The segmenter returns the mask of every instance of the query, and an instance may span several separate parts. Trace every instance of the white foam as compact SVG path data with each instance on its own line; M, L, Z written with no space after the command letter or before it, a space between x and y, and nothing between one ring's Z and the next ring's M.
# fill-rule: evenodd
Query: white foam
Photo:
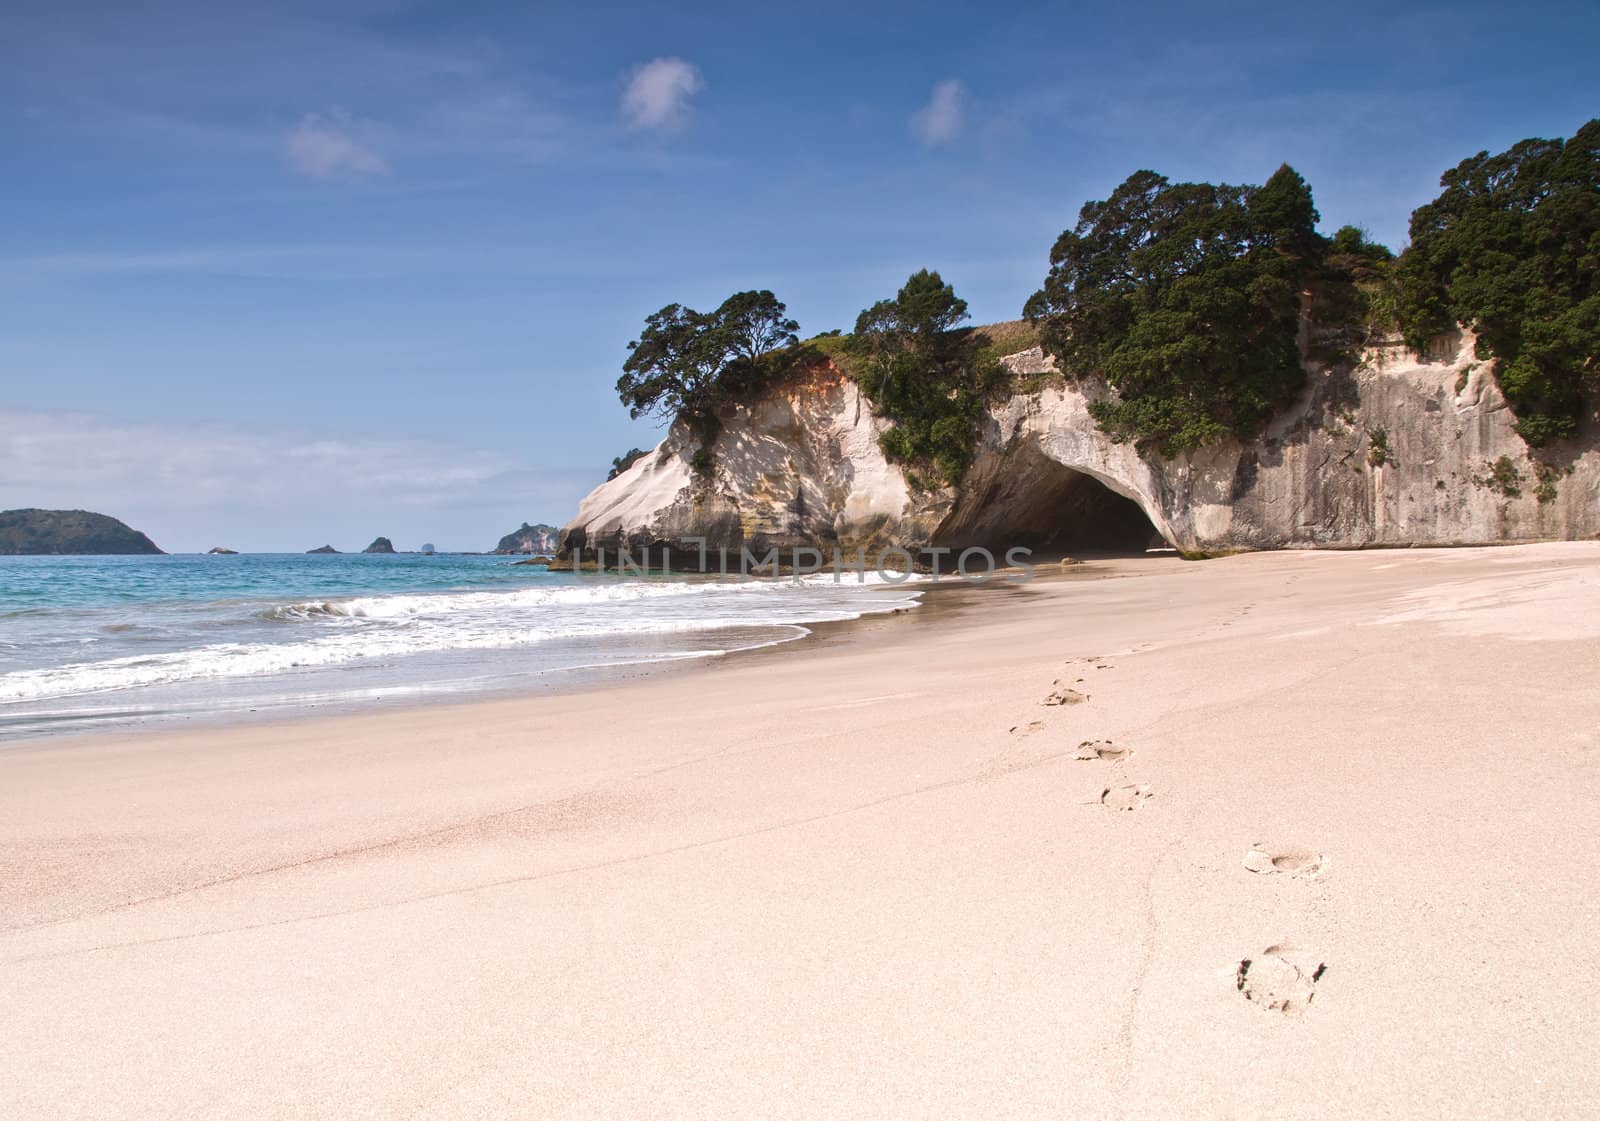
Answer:
M263 641L204 642L183 649L0 673L0 703L17 703L209 680L274 675L361 662L382 662L430 653L526 647L558 638L613 638L712 631L732 627L789 627L898 609L915 603L917 592L888 593L850 584L835 586L829 576L826 581L611 581L497 592L474 591L358 597L281 605L258 613L255 635L276 630L267 621L282 623L282 640L271 634ZM682 656L664 650L637 654L641 658Z

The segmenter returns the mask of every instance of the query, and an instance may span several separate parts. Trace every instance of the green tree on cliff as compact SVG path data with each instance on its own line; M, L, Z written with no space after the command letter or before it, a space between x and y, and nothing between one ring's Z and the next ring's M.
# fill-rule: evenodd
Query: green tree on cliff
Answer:
M1084 205L1077 224L1057 239L1044 285L1026 304L1025 315L1040 326L1042 345L1066 370L1102 375L1116 393L1092 406L1097 423L1116 439L1130 439L1168 455L1232 435L1253 436L1274 412L1290 402L1305 382L1297 340L1302 299L1320 279L1327 243L1315 230L1318 217L1307 183L1286 164L1260 187L1171 182L1152 171L1136 171L1105 200Z
M628 344L629 355L617 384L619 396L634 418L648 415L671 419L684 418L703 427L714 420L716 409L756 383L765 359L775 351L795 345L798 323L786 317L786 308L770 291L738 292L709 314L673 303L648 316L639 338Z
M921 467L938 481L955 484L970 466L984 400L999 381L999 364L980 353L986 337L957 327L968 316L967 305L937 273L924 269L909 277L893 299L880 300L860 313L850 345L871 371L864 387L878 412L894 422L879 440L888 458Z
M798 322L787 317L785 305L769 290L740 292L730 297L713 313L713 319L727 335L728 346L733 354L750 362L758 362L770 353L797 344Z
M967 305L937 273L924 269L910 276L893 299L880 300L858 314L853 337L858 351L866 357L876 377L874 394L881 412L893 416L898 389L904 386L903 377L925 375L942 357L950 332L968 317Z
M1570 140L1527 139L1494 157L1482 151L1441 176L1442 194L1411 215L1411 245L1401 259L1402 317L1409 344L1420 350L1431 336L1461 321L1477 330L1480 359L1497 358L1496 376L1517 417L1517 430L1535 447L1574 435L1600 376L1600 118L1585 123Z

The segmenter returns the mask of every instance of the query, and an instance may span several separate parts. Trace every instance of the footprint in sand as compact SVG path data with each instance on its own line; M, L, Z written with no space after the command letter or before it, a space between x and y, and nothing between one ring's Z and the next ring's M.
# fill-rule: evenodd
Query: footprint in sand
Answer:
M1045 698L1040 703L1045 706L1058 706L1080 704L1090 700L1088 695L1066 685L1061 681L1057 681L1055 689Z
M1326 858L1321 854L1309 850L1289 848L1279 848L1258 843L1245 854L1242 863L1246 869L1256 874L1267 875L1281 874L1297 878L1318 876L1325 868Z
M1080 744L1073 758L1080 761L1096 761L1119 762L1128 758L1133 753L1131 748L1117 746L1110 741L1086 741Z
M1246 999L1268 1010L1297 1015L1305 1011L1315 994L1315 987L1328 968L1316 954L1288 944L1278 944L1240 962L1236 974L1236 986Z
M1100 804L1111 810L1122 811L1133 811L1152 796L1148 786L1144 784L1132 784L1105 788L1099 799Z
M1021 737L1028 736L1044 729L1047 725L1041 720L1034 720L1023 724L1015 725L1009 729L1011 735Z

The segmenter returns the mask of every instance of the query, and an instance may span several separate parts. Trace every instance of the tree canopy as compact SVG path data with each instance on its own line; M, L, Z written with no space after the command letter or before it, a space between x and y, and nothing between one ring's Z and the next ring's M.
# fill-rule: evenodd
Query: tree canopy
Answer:
M1518 419L1517 430L1533 447L1574 435L1600 374L1600 119L1587 121L1570 140L1528 139L1495 156L1482 151L1441 176L1442 194L1412 213L1411 245L1401 259L1402 319L1409 344L1420 350L1431 335L1462 322L1475 327L1481 359L1497 358L1496 376Z
M1459 321L1476 329L1480 358L1491 358L1524 440L1536 447L1574 434L1600 383L1600 120L1592 120L1568 140L1529 139L1494 157L1483 151L1441 176L1441 196L1412 213L1410 246L1400 258L1349 225L1324 238L1310 187L1286 164L1259 186L1173 182L1151 170L1135 171L1104 200L1088 202L1054 244L1045 281L1023 309L1030 330L1068 376L1102 377L1112 392L1089 406L1097 422L1110 436L1167 457L1224 438L1252 439L1306 385L1305 359L1334 361L1400 328L1414 350ZM770 290L737 292L708 314L674 303L648 317L616 387L630 413L688 420L709 448L719 407L759 388L790 364L829 354L857 379L879 415L892 422L880 441L889 458L916 467L916 478L955 483L971 464L986 400L1005 380L997 341L966 327L968 305L938 273L923 268L859 314L852 336L830 332L798 347L797 325Z
M616 386L619 396L634 418L647 415L704 422L714 417L715 409L752 386L762 360L773 351L796 344L798 324L786 316L786 307L768 290L735 293L711 313L701 313L674 302L647 317L640 339L628 343L629 356Z
M1001 373L994 358L983 353L984 335L956 328L968 315L966 303L938 273L923 269L909 277L893 299L880 300L859 314L849 345L859 360L865 360L869 375L863 386L879 414L892 420L894 426L884 433L880 442L889 459L922 466L948 483L958 482L971 462L982 405Z
M1136 171L1105 200L1086 203L1074 228L1063 233L1053 248L1045 284L1028 301L1024 315L1040 325L1042 346L1067 369L1102 374L1116 394L1093 405L1094 417L1114 438L1135 440L1168 455L1229 435L1250 436L1305 383L1297 340L1302 298L1321 274L1328 243L1314 230L1318 217L1308 185L1286 164L1260 187L1171 182L1152 171Z

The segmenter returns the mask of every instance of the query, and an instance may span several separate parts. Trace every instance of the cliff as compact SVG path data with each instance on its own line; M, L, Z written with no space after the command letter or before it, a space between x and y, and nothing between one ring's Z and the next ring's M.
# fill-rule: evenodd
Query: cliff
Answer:
M144 534L109 516L82 510L19 509L0 512L0 555L159 555L163 552Z
M1251 444L1230 442L1166 460L1113 441L1098 429L1087 408L1103 387L1064 380L1037 347L1004 359L1022 383L1039 387L993 404L985 418L975 463L959 487L920 491L881 452L877 438L885 426L852 380L826 361L724 413L709 475L692 472L693 437L676 425L658 447L588 495L562 533L562 557L593 559L595 547L673 548L676 567L699 552L686 538L705 538L709 548L832 547L1023 545L1041 549L1135 549L1157 537L1191 554L1281 548L1472 544L1593 537L1600 533L1600 451L1593 438L1557 458L1533 454L1522 440L1487 364L1474 359L1470 334L1439 339L1427 356L1415 356L1397 343L1369 349L1356 362L1328 367L1308 363L1308 384L1300 398Z
M519 529L502 537L493 552L497 554L552 554L557 551L560 541L560 531L558 527L545 524L530 525L525 522Z

